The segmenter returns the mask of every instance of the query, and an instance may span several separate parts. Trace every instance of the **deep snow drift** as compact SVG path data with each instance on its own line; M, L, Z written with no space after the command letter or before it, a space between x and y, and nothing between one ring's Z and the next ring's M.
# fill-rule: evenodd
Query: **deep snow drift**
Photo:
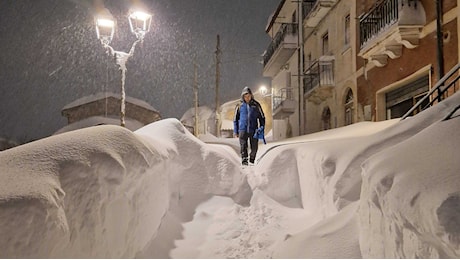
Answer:
M454 112L460 102L460 93L412 118L374 123L364 122L341 128L260 146L256 167L241 168L232 138L219 143L207 144L194 137L175 118L158 121L133 132L117 126L98 126L61 134L0 152L0 254L1 258L135 258L361 258L425 258L460 257L460 166L456 148L460 146L460 111Z

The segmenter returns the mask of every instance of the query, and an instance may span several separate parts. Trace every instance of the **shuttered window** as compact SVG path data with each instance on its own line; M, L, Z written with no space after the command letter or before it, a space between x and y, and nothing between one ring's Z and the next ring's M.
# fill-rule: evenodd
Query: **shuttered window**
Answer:
M397 118L401 117L415 104L417 99L422 95L428 92L429 88L429 77L430 76L426 75L414 81L399 88L386 93L385 95L386 101L387 119Z

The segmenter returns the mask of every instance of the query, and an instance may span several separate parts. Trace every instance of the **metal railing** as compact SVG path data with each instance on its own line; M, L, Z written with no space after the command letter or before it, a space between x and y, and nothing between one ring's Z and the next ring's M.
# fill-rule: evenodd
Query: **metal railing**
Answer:
M307 93L317 87L326 86L331 86L335 85L334 72L334 60L323 61L319 60L314 60L311 64L305 71L303 82L304 93Z
M272 101L273 99L272 110L274 111L279 107L282 105L283 101L288 100L293 100L293 89L291 88L283 88L279 90L276 96L273 96Z
M360 18L360 47L362 48L365 43L384 30L397 22L399 18L398 2L402 0L384 0L379 4L370 10L370 11Z
M302 7L302 18L305 19L310 13L313 9L318 0L303 0Z
M460 63L455 66L445 75L440 79L432 89L411 108L407 113L403 115L402 120L406 119L406 118L424 110L429 107L435 104L440 102L444 99L456 92L459 91L459 81L460 77L459 73L460 67Z
M273 40L270 44L265 53L263 57L264 65L265 66L269 61L275 52L284 41L285 37L289 34L296 35L298 32L297 24L289 23L283 23L280 28L278 32L276 34Z

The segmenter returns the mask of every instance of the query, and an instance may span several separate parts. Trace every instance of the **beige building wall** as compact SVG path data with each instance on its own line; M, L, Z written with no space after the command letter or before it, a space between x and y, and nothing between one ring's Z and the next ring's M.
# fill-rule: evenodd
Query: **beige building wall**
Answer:
M331 41L335 44L333 51L336 59L335 64L336 88L334 100L336 104L336 127L340 127L346 125L345 116L345 107L346 97L350 89L353 93L353 97L357 97L357 87L355 71L356 71L356 47L354 35L357 35L356 28L356 3L353 1L349 1L341 0L332 11L331 14L335 19L331 19L331 27L335 29L336 40ZM348 16L350 25L349 30L348 43L345 42L346 37L345 32L345 21ZM353 122L357 122L357 114L356 105L353 105L352 111L353 117Z
M348 89L352 91L354 96L356 96L356 56L355 43L353 35L356 35L356 19L355 2L342 0L337 2L319 24L314 28L304 28L305 32L304 48L305 66L307 70L310 61L325 60L333 60L333 64L334 84L331 86L316 88L316 90L305 94L305 134L316 132L330 128L335 128L345 125L345 102ZM349 42L345 44L345 18L349 16ZM328 34L328 46L327 50L323 50L323 37ZM356 107L353 105L353 122L357 121ZM330 117L326 117L326 111L330 111ZM330 118L327 124L326 118Z
M272 78L272 95L279 95L285 89L290 89L292 97L296 102L296 110L293 114L288 117L284 119L273 120L273 136L274 140L279 140L299 135L299 108L298 106L299 94L298 80L297 77L298 74L297 55L296 51L291 58L286 64L274 78Z
M272 79L272 96L279 96L286 89L290 89L290 95L295 100L296 104L295 112L288 117L283 119L273 119L272 127L273 140L279 140L299 135L299 104L298 63L298 53L296 50L286 63L280 67L276 75ZM282 23L293 23L298 17L297 9L298 5L296 1L285 1L273 25L273 29L270 31L274 34L278 31ZM273 39L275 35L271 35Z

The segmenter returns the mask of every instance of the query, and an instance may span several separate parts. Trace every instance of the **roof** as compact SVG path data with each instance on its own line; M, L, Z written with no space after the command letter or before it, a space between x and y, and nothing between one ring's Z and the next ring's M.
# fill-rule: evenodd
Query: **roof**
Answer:
M212 119L214 117L215 119L215 111L212 109L206 106L201 106L199 107L198 108L198 115L199 121L203 121ZM189 109L188 109L181 118L180 121L183 122L189 123L194 122L195 110L195 108L193 107Z
M109 97L117 99L121 99L119 94L117 94L109 92L102 92L98 93L83 97L76 100L64 106L62 110L65 110L80 106L84 104L86 104L100 100L102 100ZM127 96L126 98L126 102L139 106L152 111L158 112L158 111L145 101L131 97Z
M286 0L281 0L276 10L271 16L271 18L265 29L266 33L268 33L272 27L275 22Z
M120 125L120 118L112 117L95 116L86 118L70 124L65 126L58 130L52 135L54 135L75 130L99 125ZM129 117L125 119L126 128L132 131L134 131L144 126L145 124Z

